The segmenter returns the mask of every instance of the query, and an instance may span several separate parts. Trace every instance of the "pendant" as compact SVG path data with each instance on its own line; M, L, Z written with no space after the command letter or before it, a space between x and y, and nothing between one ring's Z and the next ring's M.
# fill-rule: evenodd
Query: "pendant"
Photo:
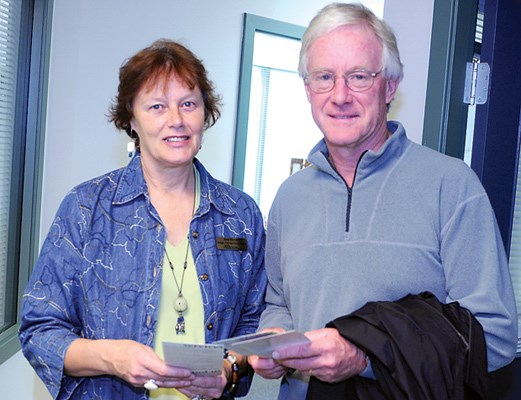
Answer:
M178 316L176 327L175 325L176 335L180 333L185 333L185 323L184 318L182 315L182 313L179 313L179 318Z
M175 327L176 333L177 334L181 333L185 333L185 322L183 314L183 312L187 310L188 306L186 299L185 299L181 293L179 293L178 296L174 302L174 308L178 313L177 323Z
M174 302L174 309L179 313L186 311L188 305L186 299L180 293Z

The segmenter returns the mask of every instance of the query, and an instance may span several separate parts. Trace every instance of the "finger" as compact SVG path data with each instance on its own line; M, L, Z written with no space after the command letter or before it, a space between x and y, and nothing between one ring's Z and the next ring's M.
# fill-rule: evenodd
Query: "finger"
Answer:
M166 379L187 379L194 380L195 376L190 369L183 368L177 367L172 366L165 363L163 367L158 371L157 370L158 375Z
M247 357L247 359L248 363L255 369L260 361L260 357L255 355L251 355Z
M277 379L285 375L285 370L282 370L278 371L268 371L266 372L262 371L256 372L258 375L265 379Z
M171 380L161 381L155 380L156 384L160 387L171 388L178 388L176 389L185 388L191 386L191 381L187 380Z
M256 361L252 360L254 364L249 364L255 367L253 368L266 369L273 368L279 365L274 359L270 358L265 358L257 357Z
M287 368L303 371L307 371L311 369L315 369L321 366L320 359L319 357L310 357L308 358L295 358L281 359L277 361L282 365Z
M264 378L269 379L275 379L279 378L284 375L287 371L287 369L281 365L275 364L275 366L269 368L257 369L255 372Z
M220 398L222 395L222 390L214 389L209 390L192 386L190 388L180 389L178 390L190 399L203 399L207 400Z
M217 377L198 377L191 382L191 385L199 389L208 389L218 387L224 387L226 384L226 379L223 377L219 376Z
M312 346L312 342L308 343L280 348L272 353L272 358L276 360L291 358L306 358L311 357L316 355L317 351L314 350L314 346Z
M176 388L189 386L192 384L193 374L187 377L167 376L163 376L155 374L151 374L143 379L145 381L154 380L158 386L162 387L171 388Z

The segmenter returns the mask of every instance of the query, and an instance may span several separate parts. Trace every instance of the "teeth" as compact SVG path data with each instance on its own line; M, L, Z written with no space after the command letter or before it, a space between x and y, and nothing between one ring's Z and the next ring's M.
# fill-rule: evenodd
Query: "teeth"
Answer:
M188 139L188 137L170 137L163 140L170 142L178 142L183 141Z

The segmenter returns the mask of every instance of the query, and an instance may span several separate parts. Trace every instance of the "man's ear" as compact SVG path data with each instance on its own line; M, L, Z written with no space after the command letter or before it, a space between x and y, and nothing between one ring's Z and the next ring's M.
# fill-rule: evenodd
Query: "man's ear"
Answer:
M310 91L309 84L308 86L304 80L304 86L306 94L308 101L309 102L311 102L310 97Z
M399 84L398 80L391 80L391 79L387 81L386 86L386 104L390 104L394 98Z

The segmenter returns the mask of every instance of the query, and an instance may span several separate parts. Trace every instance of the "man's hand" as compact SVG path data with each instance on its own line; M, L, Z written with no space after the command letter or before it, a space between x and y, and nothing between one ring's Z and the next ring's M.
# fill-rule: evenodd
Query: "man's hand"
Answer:
M342 381L359 374L366 368L367 364L365 353L360 349L341 336L336 329L330 328L324 328L304 333L311 341L311 343L279 349L273 353L273 357L274 363L278 363L288 368L292 368L314 376L323 381L331 383Z
M249 363L257 374L266 379L277 379L281 377L286 373L287 369L272 358L265 358L253 355L248 357Z
M267 358L261 357L254 355L252 355L247 358L249 363L257 374L266 379L277 379L281 377L286 373L287 369L271 358ZM279 328L270 328L260 331L263 332L275 332L280 333L285 332L285 329Z

